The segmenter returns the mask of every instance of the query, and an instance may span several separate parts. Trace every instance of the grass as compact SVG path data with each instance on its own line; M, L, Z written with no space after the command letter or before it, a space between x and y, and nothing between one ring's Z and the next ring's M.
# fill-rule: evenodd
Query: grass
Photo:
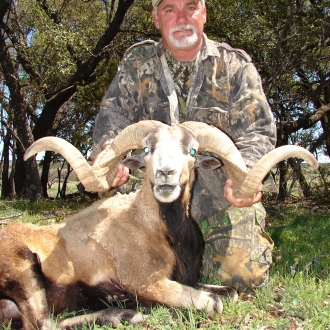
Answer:
M224 311L222 315L210 320L204 312L198 312L192 309L172 309L161 307L153 308L145 321L141 324L133 326L126 324L120 325L118 329L263 329L330 329L330 239L330 213L327 207L320 208L285 206L281 208L268 208L267 230L275 241L274 258L274 264L271 269L269 283L253 295L241 293L238 303L224 302ZM19 221L37 223L41 225L60 221L66 216L90 203L51 201L42 201L33 203L18 201L0 201L0 217L20 215L6 220L8 224ZM84 325L81 329L111 329L111 326L100 326L95 325ZM10 330L10 327L4 328L0 328Z
M74 213L90 204L92 202L88 200L82 203L78 197L76 200L67 201L59 200L40 200L33 202L24 199L20 200L0 200L0 224L4 225L17 222L32 223L43 225L59 222L72 213Z

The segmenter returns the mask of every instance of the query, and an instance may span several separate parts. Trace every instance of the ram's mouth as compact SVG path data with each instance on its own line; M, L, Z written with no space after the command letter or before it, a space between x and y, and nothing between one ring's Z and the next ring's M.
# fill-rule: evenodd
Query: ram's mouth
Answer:
M174 201L179 198L181 193L181 189L180 185L175 185L164 184L160 185L157 185L153 186L153 192L155 197L159 202L164 203L170 203Z
M164 185L160 185L156 187L157 192L162 193L170 193L174 191L176 187L176 186L166 184Z

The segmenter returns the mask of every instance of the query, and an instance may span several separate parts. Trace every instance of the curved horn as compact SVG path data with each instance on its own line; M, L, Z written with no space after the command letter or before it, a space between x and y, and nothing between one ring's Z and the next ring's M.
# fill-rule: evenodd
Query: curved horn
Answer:
M116 136L111 145L111 148L107 149L103 152L95 165L90 166L87 161L76 148L66 141L62 139L54 137L46 137L38 140L31 145L26 152L24 158L25 160L35 154L45 150L57 152L63 156L67 160L86 189L99 192L109 190L117 171L118 165L126 154L133 149L140 149L142 146L142 141L152 129L165 125L158 121L141 121L125 128Z
M308 151L302 147L289 145L277 148L271 151L260 159L249 172L247 169L245 163L240 153L234 143L227 135L216 128L200 122L186 122L179 124L189 130L195 137L198 141L200 146L199 151L209 151L220 157L225 166L228 178L232 179L233 182L234 196L238 198L248 198L252 197L265 177L276 164L291 157L301 158L310 164L313 168L317 169L319 165L315 157Z
M235 191L240 187L246 176L248 171L243 158L234 143L227 135L217 128L201 122L187 121L179 125L190 131L197 140L199 144L199 151L208 151L213 153L219 157L222 161L224 163L228 178L232 178L234 191Z
M142 148L142 141L152 130L166 125L158 121L150 120L143 120L139 122L131 125L122 130L114 139L111 144L111 148L104 150L93 167L93 171L97 173L99 177L105 177L108 183L107 189L104 190L109 190L117 172L118 166L123 159L129 151Z
M287 159L291 157L295 157L303 159L307 162L315 169L319 168L319 164L315 157L307 150L301 147L292 145L285 145L277 148L271 151L262 157L253 167L248 173L241 186L234 192L234 196L238 198L247 198L252 197L257 190L260 183L262 183L263 179L276 164Z
M34 142L26 151L24 156L24 160L25 160L39 152L46 151L53 151L58 153L62 155L68 162L76 173L79 179L86 188L92 191L104 191L108 185L106 181L98 178L87 161L79 151L73 145L66 141L62 139L57 137L49 136L40 139Z
M135 149L141 149L142 145L142 140L149 134L151 130L160 128L167 125L161 122L153 120L143 120L126 127L120 132L114 139L111 145L111 149L117 154L115 155L124 154L124 155L129 151Z

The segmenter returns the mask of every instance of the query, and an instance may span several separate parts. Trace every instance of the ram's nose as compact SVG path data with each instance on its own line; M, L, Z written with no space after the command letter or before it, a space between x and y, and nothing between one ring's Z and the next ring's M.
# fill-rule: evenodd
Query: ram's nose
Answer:
M159 179L163 179L165 182L175 174L177 172L174 170L157 170L156 174L156 178Z

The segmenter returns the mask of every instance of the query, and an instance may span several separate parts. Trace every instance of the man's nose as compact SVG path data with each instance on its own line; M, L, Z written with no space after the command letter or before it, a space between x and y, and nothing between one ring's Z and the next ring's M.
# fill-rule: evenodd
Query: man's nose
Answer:
M184 24L188 23L186 12L182 9L181 11L181 8L178 12L177 18L177 22L181 24L184 23Z

